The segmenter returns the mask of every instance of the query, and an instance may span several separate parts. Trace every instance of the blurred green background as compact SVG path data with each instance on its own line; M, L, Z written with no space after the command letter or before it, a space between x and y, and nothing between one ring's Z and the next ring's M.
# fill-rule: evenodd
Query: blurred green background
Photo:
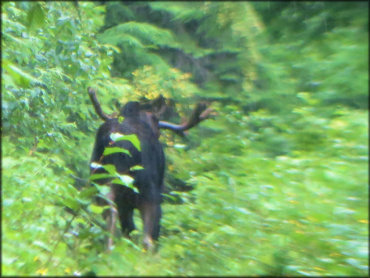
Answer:
M368 2L30 2L9 2L2 3L2 274L7 275L254 275L322 276L327 275L368 276L368 17ZM85 186L89 177L89 161L96 131L101 121L95 113L87 94L87 86L95 87L105 112L114 112L118 103L163 95L173 101L178 113L172 122L180 122L200 100L209 100L219 115L192 129L185 140L163 130L161 139L167 156L166 197L163 205L162 232L157 253L144 253L141 244L141 222L136 212L135 217L140 230L134 232L132 241L117 237L115 248L110 254L104 251L101 208L92 203L93 192Z

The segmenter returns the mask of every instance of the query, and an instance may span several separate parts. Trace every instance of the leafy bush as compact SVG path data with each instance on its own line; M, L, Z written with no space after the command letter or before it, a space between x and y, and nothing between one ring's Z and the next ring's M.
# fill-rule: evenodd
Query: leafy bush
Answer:
M278 275L334 275L368 275L368 63L368 3L303 3L287 2L259 3L111 2L102 4L89 2L7 2L2 5L2 68L2 126L3 274L8 275ZM117 237L111 254L104 251L104 239L107 234L101 213L105 208L94 205L93 198L106 188L89 186L89 159L98 122L86 93L88 85L98 89L100 101L107 112L116 111L117 102L155 97L161 94L173 100L181 117L186 119L193 104L200 100L212 100L218 117L203 122L183 139L164 131L162 137L167 158L167 182L180 181L193 191L177 191L168 183L167 200L163 205L162 228L158 251L152 254L145 253L141 248L142 226L138 212L134 216L139 230L132 233L132 240Z

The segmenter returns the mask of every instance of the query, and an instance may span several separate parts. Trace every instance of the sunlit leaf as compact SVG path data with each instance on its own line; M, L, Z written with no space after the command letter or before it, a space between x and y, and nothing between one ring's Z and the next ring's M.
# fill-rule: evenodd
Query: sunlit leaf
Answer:
M113 175L109 173L95 173L97 174L93 174L90 176L90 180L95 180L109 178L113 177Z
M95 186L98 190L100 195L103 196L107 195L110 191L111 190L109 186L105 185L99 185L95 183L94 184Z
M34 2L36 3L32 3L32 7L29 11L27 15L27 21L28 25L26 26L31 30L35 30L33 29L39 28L44 26L46 22L46 16L44 11L40 3Z
M95 163L97 162L92 162L90 165L91 168L96 169L104 167L101 165L103 164Z
M37 79L32 76L21 69L15 65L10 63L4 65L4 67L6 71L12 78L16 84L22 87L28 88L30 85L31 81L35 81Z
M124 182L126 184L132 184L134 180L131 176L125 175L119 175L120 180Z
M89 207L90 211L92 211L94 213L99 214L104 213L102 212L111 206L99 206L92 204Z
M116 168L116 166L112 164L106 164L104 165L103 166L103 167L109 174L114 175L117 173Z
M127 150L123 148L117 147L106 147L104 150L103 155L107 156L108 155L116 153L124 153L130 156L131 156L131 153Z
M143 170L144 168L144 167L140 165L136 165L132 167L131 166L130 171L132 171Z
M80 206L79 202L75 199L70 198L72 197L68 197L63 199L63 204L71 209L76 212L80 207Z
M129 141L140 151L141 151L140 142L136 134L125 135L118 133L111 133L110 137L111 137L112 140L116 142L124 140Z
M53 251L52 250L50 246L49 246L45 243L39 240L35 241L34 240L33 245L34 245L39 247L49 252Z

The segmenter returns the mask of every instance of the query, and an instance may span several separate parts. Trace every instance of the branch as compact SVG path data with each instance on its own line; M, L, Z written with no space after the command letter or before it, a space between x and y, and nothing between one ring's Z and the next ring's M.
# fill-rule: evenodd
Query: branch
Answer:
M90 98L92 102L96 112L101 119L105 121L106 121L113 118L103 112L100 104L98 100L97 99L95 90L90 87L88 89L88 93Z
M198 103L189 119L189 120L179 125L163 121L159 121L158 125L160 129L168 129L172 131L181 136L185 136L184 130L185 131L193 127L198 124L202 121L211 117L214 116L213 110L209 107L207 109L207 104L203 103Z

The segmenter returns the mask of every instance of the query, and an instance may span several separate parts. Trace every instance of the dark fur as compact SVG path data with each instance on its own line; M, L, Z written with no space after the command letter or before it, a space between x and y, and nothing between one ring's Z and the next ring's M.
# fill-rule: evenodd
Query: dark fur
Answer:
M152 246L152 240L157 240L159 235L160 227L161 209L160 205L161 201L161 194L163 191L163 184L165 161L163 149L158 139L159 135L158 121L154 115L148 112L140 111L140 104L136 102L129 102L120 110L120 115L124 117L124 121L121 124L117 118L108 120L99 127L97 134L91 162L98 162L102 164L115 164L117 172L130 175L135 180L134 185L139 189L139 194L135 193L133 190L121 185L111 184L110 179L104 179L98 180L98 184L109 184L111 185L111 192L108 197L116 203L120 222L123 233L128 236L135 227L133 219L133 208L139 209L143 220L144 232L144 244L147 248ZM130 151L132 156L122 153L117 153L102 157L105 147L109 146L111 140L109 135L114 132L125 134L136 134L140 140L141 146L141 151L139 151L128 141L118 141L111 145L120 147ZM114 229L115 215L116 211L112 208L110 213L111 229ZM144 170L130 171L130 168L135 165L140 165L144 167ZM93 173L104 173L104 169L98 169Z

